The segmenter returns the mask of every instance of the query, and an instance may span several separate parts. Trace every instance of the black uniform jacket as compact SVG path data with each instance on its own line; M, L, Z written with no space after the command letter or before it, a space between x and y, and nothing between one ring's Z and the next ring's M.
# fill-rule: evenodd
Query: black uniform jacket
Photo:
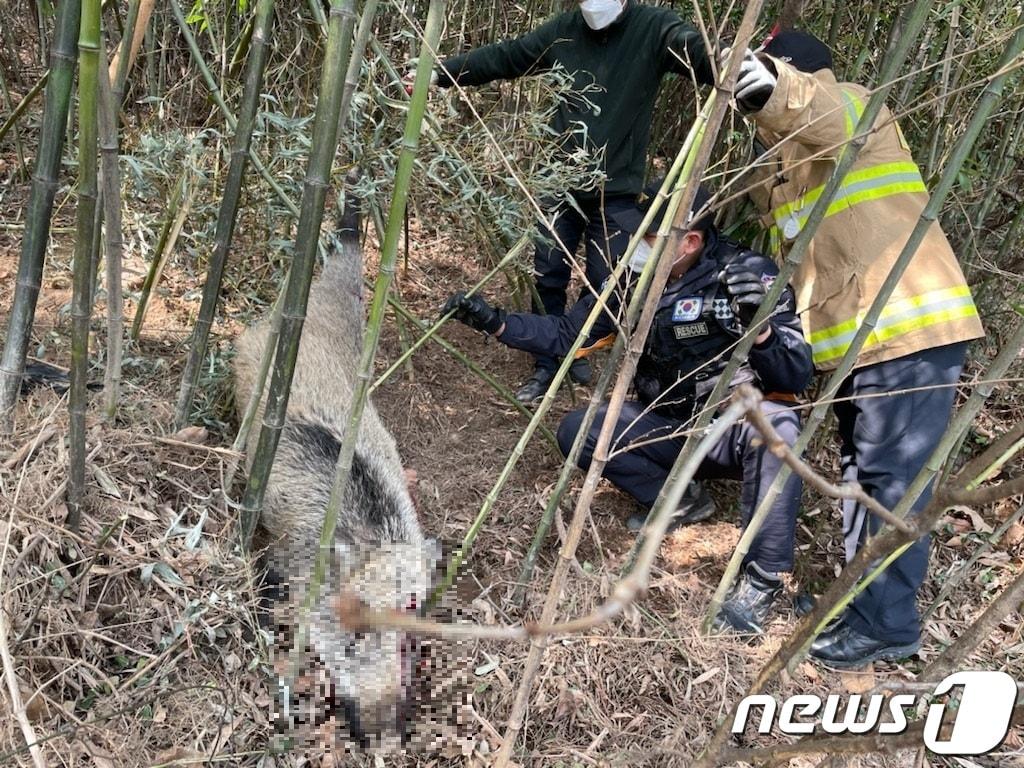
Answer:
M583 126L585 130L573 130L567 150L604 148L606 181L604 195L635 195L642 190L653 110L661 78L668 72L677 72L689 78L691 62L696 80L707 85L714 82L701 33L670 9L643 5L633 0L628 0L625 10L608 28L593 31L586 23L579 8L555 16L523 36L482 47L444 60L438 70L438 86L475 85L547 71L559 63L574 80L574 89L584 95L561 103L552 120L552 129L560 135Z
M656 413L686 419L714 386L743 330L731 311L729 296L717 275L726 264L739 262L770 287L779 270L769 258L708 233L708 242L697 262L680 278L670 283L662 296L633 381L638 398L645 404L654 404ZM810 346L804 340L792 289L787 285L769 321L773 332L763 344L755 344L730 386L751 380L765 393L797 394L808 386L813 372ZM535 354L563 357L571 347L597 299L589 291L562 317L509 312L499 339L503 344ZM612 318L606 313L597 320L583 349L617 331ZM619 311L614 298L608 302L610 313Z

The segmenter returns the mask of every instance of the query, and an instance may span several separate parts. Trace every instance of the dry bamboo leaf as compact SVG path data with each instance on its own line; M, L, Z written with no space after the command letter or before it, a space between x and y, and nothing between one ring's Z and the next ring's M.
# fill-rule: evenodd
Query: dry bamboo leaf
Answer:
M119 499L123 498L117 485L105 470L95 464L92 468L93 474L96 480L105 494Z
M1002 544L1008 548L1012 548L1018 546L1024 539L1024 526L1019 523L1013 523L1004 534L1002 540Z
M199 444L206 444L209 434L207 429L201 426L189 426L182 429L170 436L171 439L186 443Z
M876 681L874 665L870 664L861 670L847 671L840 672L840 675L843 686L847 692L864 694L876 686Z
M3 467L9 470L15 468L25 460L28 456L50 440L57 434L57 427L53 425L48 425L41 430L37 435L12 452L4 462Z

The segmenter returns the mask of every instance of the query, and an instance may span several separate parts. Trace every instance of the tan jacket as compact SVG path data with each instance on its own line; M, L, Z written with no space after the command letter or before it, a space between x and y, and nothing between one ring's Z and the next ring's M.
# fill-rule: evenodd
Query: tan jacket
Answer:
M929 200L927 190L907 144L888 109L883 107L872 133L833 200L793 280L804 331L811 344L817 369L835 369ZM827 181L843 144L850 139L869 95L857 84L838 83L830 69L807 75L773 57L779 81L764 108L747 116L757 124L758 140L767 148L782 144L755 173L759 184L750 194L771 225L773 253L781 260L799 233ZM936 222L927 233L857 359L857 367L900 357L918 351L985 335L963 273L940 226Z

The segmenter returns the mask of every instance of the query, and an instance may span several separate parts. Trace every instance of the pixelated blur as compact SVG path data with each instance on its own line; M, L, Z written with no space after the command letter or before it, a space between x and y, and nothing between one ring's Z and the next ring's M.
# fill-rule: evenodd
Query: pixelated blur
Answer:
M336 546L325 588L311 617L309 637L293 687L286 690L294 643L299 597L306 592L308 580L294 577L275 583L269 608L272 615L274 641L273 660L278 682L271 720L286 749L307 752L437 752L467 739L469 696L470 642L418 637L404 631L347 631L334 607L342 587L370 608L403 610L441 622L457 622L463 620L453 597L446 596L428 609L430 589L442 562L432 541L420 545Z

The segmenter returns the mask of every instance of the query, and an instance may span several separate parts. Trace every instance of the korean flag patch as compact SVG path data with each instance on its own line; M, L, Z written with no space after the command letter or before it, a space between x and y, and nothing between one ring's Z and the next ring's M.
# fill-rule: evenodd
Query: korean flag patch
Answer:
M691 322L697 319L701 316L703 305L703 299L700 295L681 299L676 302L674 307L672 316L673 322Z

